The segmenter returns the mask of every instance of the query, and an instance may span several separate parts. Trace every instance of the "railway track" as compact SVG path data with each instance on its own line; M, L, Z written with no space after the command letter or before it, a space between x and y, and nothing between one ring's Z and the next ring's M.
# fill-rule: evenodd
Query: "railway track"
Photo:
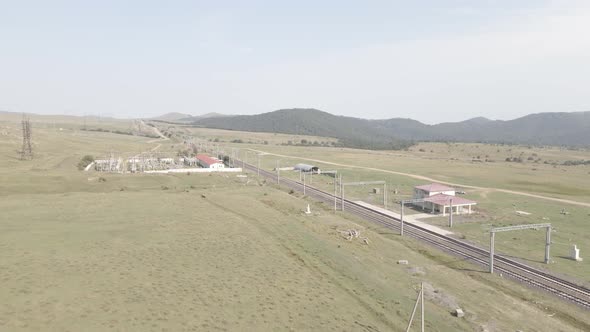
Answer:
M514 279L531 286L541 289L567 301L574 303L586 309L590 309L590 290L585 287L506 257L495 254L494 259L494 266L495 272ZM417 239L431 246L485 267L489 265L489 251L461 240L442 235L409 223L404 223L404 235ZM358 204L353 201L344 199L347 212L369 221L399 232L400 228L400 220L391 216ZM324 202L333 203L335 198L333 194L305 185L305 195ZM280 184L298 191L303 192L303 183L281 177ZM276 181L277 177L275 173L260 169L260 176ZM243 168L257 173L258 169L253 165L244 163Z

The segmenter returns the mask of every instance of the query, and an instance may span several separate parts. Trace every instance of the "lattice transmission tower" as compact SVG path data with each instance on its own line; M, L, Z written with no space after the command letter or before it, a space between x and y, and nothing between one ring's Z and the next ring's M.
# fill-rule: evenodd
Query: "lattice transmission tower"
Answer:
M33 154L31 140L32 132L29 118L23 113L22 126L23 140L21 152L21 159L24 160L33 159Z

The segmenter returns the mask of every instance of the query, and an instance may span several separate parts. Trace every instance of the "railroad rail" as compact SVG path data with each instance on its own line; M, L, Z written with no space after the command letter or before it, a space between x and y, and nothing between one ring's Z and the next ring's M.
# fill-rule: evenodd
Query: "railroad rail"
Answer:
M495 254L495 272L548 292L558 297L590 310L590 290L585 287L509 258ZM483 266L489 266L489 251L464 241L436 233L432 231L410 223L404 223L404 234L424 242L429 245ZM366 220L396 231L400 230L400 220L391 216L349 200L344 199L348 212ZM334 195L311 186L305 184L306 195L318 200L329 203L334 202ZM281 184L298 191L303 191L303 183L285 178L281 178ZM276 173L260 169L260 175L275 181L277 177ZM258 172L258 167L244 162L243 169Z

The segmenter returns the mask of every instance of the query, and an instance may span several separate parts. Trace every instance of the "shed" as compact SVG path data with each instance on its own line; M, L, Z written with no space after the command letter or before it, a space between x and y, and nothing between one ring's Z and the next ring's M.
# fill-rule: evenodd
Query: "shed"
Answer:
M320 173L320 171L319 167L311 165L305 164L297 164L294 166L294 170L298 171L307 172L311 172Z

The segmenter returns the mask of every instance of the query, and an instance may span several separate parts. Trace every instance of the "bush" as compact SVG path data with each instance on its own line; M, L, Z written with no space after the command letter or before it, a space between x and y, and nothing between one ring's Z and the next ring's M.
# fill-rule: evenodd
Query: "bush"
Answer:
M85 155L79 162L77 166L79 170L83 170L84 169L95 160L93 156L89 155Z
M99 177L98 182L106 182L107 181L106 178L102 177Z

